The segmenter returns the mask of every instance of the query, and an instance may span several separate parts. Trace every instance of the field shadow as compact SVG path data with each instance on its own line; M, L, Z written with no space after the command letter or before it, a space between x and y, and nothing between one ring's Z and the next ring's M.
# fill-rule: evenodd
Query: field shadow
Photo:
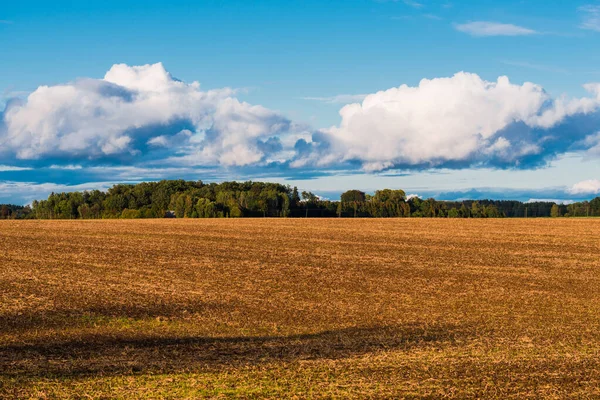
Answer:
M232 305L221 303L187 299L179 302L171 301L167 302L160 298L150 298L146 296L139 299L133 299L129 303L119 304L114 301L89 301L93 304L80 304L75 302L68 308L55 307L50 310L38 310L0 315L0 334L13 334L44 329L76 328L105 323L108 321L121 319L136 320L159 318L169 319L182 318L195 314L216 313L228 313L236 308Z
M275 362L290 362L301 360L337 359L395 349L408 350L421 346L437 346L448 345L465 336L465 331L459 327L451 325L425 326L416 325L389 327L358 327L324 331L315 333L285 336L219 337L127 337L93 336L72 341L46 342L0 346L0 375L16 377L38 376L55 377L72 377L92 375L120 375L142 373L161 373L188 372L254 365Z

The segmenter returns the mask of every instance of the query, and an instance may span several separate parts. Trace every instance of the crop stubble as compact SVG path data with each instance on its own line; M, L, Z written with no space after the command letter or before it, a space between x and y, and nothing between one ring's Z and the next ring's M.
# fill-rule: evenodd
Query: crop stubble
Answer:
M93 397L151 398L242 397L456 397L600 397L600 219L479 220L393 219L233 219L217 220L0 221L0 397L78 397L85 393Z

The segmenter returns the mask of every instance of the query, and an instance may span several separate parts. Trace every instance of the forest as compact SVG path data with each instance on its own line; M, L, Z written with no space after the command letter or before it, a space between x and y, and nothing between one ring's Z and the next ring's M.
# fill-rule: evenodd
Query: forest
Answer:
M342 193L340 199L336 201L322 199L315 194L282 184L258 182L242 182L204 183L200 181L164 180L156 182L144 182L136 184L117 184L105 191L96 190L79 192L51 193L46 200L33 201L31 206L0 205L0 219L47 219L174 218L227 218L250 217L422 217L460 218L573 217L600 216L600 198L566 205L552 202L528 202L497 200L442 201L415 197L408 198L403 190L384 189L375 191L373 195L357 190L350 190Z

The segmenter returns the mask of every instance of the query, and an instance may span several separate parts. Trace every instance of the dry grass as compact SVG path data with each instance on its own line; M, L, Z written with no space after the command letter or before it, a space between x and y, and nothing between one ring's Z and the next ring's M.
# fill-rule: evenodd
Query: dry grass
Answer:
M600 397L600 220L425 220L403 219L371 220L240 220L40 221L0 221L0 398L193 398L204 397L279 398L433 398L444 397L549 398Z

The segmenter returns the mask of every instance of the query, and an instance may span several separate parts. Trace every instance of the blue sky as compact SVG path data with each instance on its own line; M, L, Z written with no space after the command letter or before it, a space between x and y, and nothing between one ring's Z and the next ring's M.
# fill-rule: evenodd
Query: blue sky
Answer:
M0 7L0 184L0 202L26 203L51 191L103 187L115 182L168 178L215 180L255 178L285 182L334 197L344 189L398 187L417 194L451 198L469 196L528 199L535 198L578 199L600 194L600 91L589 83L600 82L600 1L373 1L146 1L58 1L4 2Z

